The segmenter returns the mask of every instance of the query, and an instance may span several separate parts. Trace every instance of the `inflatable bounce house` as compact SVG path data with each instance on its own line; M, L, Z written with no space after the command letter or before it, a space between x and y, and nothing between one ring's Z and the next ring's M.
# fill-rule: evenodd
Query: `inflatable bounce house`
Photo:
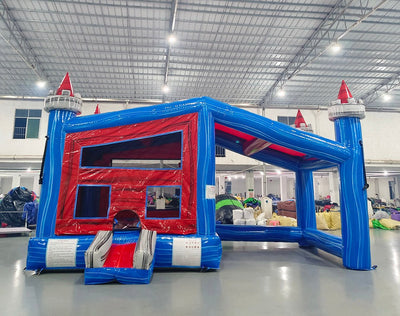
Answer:
M85 284L109 282L115 280L125 283L149 283L153 267L218 269L221 257L221 240L298 242L301 247L316 247L343 258L343 265L349 269L366 270L371 269L366 187L360 119L364 117L364 106L353 99L344 82L339 93L339 99L329 107L329 118L335 122L336 141L315 135L206 97L152 106L78 117L82 104L80 96L74 93L67 73L58 90L49 94L45 101L45 110L49 112L48 132L42 171L42 187L36 236L30 239L27 260L27 270L56 269L85 269ZM297 227L243 226L216 224L215 213L215 143L235 152L296 172ZM337 166L340 172L342 227L342 237L329 235L316 229L312 171Z

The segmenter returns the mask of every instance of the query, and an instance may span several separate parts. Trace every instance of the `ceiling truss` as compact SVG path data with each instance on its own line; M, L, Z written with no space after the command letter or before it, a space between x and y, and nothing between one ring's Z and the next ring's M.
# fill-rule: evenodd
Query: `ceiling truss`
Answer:
M86 0L0 0L0 98L39 98L47 95L48 90L38 90L34 84L39 78L48 81L48 89L55 89L66 72L70 72L74 88L88 100L103 100L140 103L155 102L168 102L206 95L225 102L245 107L280 108L324 108L335 98L340 82L344 79L355 97L362 97L368 109L398 111L400 100L400 27L400 0L282 0L278 1L230 0L193 2L189 0L90 1ZM338 41L342 46L342 52L335 56L328 51L330 44ZM388 92L394 97L392 103L383 103L381 95ZM277 90L284 87L286 95L283 99L276 95ZM177 41L174 45L166 39L171 34L176 35ZM163 86L169 86L169 93L163 92Z

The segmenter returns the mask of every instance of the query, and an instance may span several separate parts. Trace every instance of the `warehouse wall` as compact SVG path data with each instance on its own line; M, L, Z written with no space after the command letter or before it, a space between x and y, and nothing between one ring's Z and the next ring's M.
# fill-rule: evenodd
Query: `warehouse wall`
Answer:
M400 143L397 135L400 135L400 113L374 112L366 112L366 118L361 121L364 144L364 151L366 163L377 163L400 164ZM328 112L325 110L302 110L302 113L307 123L312 125L314 133L330 139L335 139L334 127L334 123L328 120ZM249 163L249 158L234 154L230 152L225 159L218 158L216 163L227 164L245 164ZM286 109L267 109L265 116L271 119L276 120L278 116L296 116L298 110ZM257 114L261 114L261 110L259 110Z
M0 158L20 156L29 157L39 157L43 154L43 150L45 142L45 138L47 131L48 115L43 109L39 128L39 139L13 139L13 135L15 114L15 109L42 109L43 107L43 101L4 100L0 100L1 115L0 116Z
M400 113L371 112L367 112L366 119L362 120L362 125L364 138L365 158L367 162L377 162L400 163L400 143L397 138L400 133ZM45 137L47 129L47 113L43 110L40 126L39 139L13 140L13 134L15 109L42 109L43 101L6 100L0 100L0 106L2 110L2 114L0 117L0 158L17 156L30 157L30 156L41 157L43 150ZM326 110L302 110L303 115L307 123L311 123L315 133L328 138L334 139L334 124L328 120L328 115ZM217 164L256 164L260 163L249 158L229 152L226 158L217 158ZM265 115L269 118L276 120L278 115L289 116L296 116L297 110L287 109L267 109ZM105 112L135 107L135 105L100 103L100 108L101 112ZM83 115L93 113L97 103L85 103L83 109ZM261 109L251 109L251 111L256 113L261 114Z
M390 200L389 182L392 181L396 182L394 177L377 177L373 178L368 178L368 182L369 186L368 191L368 197L379 198L385 201L389 201Z

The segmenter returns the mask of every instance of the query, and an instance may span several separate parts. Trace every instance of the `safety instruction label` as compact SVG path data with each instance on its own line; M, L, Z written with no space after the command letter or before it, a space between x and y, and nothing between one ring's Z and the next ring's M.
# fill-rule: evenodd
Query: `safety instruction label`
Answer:
M49 267L76 267L76 251L77 247L78 239L49 239L48 241L46 253L46 265L49 269Z
M212 185L206 185L206 199L215 199L216 193L216 186Z
M173 252L172 265L176 266L200 267L201 263L201 238L173 238Z

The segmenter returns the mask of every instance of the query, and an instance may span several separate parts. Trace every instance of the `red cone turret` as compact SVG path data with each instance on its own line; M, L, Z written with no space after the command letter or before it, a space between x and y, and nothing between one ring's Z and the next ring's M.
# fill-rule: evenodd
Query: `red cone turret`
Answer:
M45 100L44 108L48 113L52 110L68 110L73 112L78 115L81 113L82 105L82 99L79 93L74 94L71 82L69 77L69 73L67 72L62 81L60 85L56 91L50 90L48 96Z
M349 98L353 98L351 93L348 88L344 80L342 80L342 83L339 91L338 98L339 99L340 99L342 104L345 103L349 103Z
M99 104L97 104L94 114L100 114L101 113L99 108Z
M307 125L304 119L300 110L298 110L296 118L294 123L296 128L300 128L302 123L303 124L305 124L302 126L307 127Z
M328 114L329 120L334 121L343 117L355 117L361 119L365 117L365 107L361 100L355 100L352 95L344 80L342 80L341 86L336 100L331 102L331 106L328 109Z
M65 90L71 91L70 92L70 96L72 97L74 96L73 91L72 85L70 81L69 74L68 72L67 72L59 87L56 92L56 95L62 95L62 91Z

